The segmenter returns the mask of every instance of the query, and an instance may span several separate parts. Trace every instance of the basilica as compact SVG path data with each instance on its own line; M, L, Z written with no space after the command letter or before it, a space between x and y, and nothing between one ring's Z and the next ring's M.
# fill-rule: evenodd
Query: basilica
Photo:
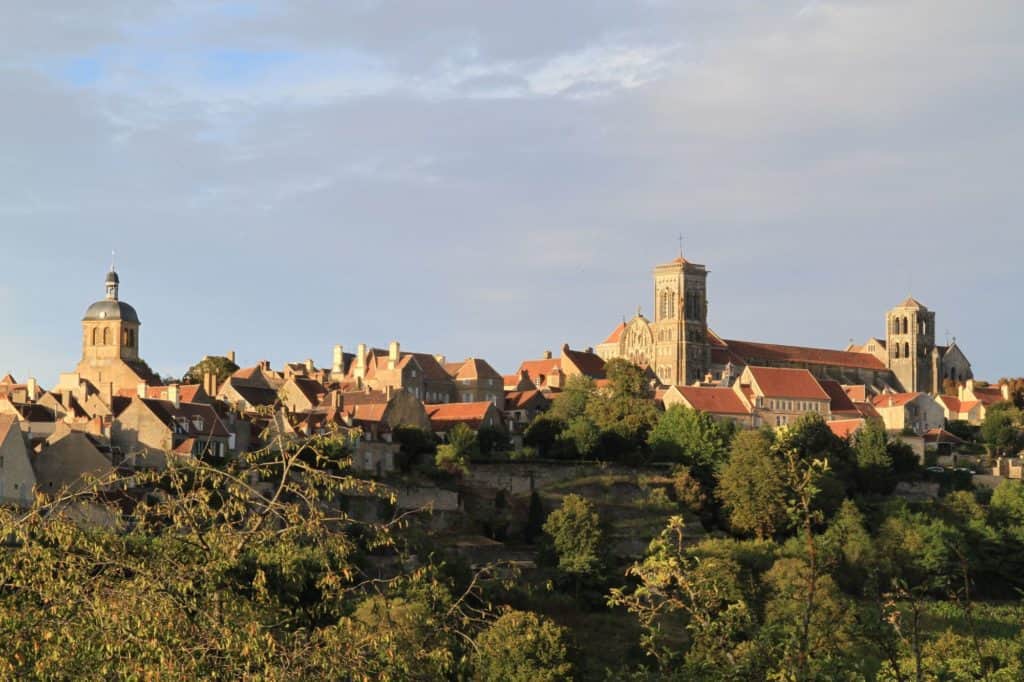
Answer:
M605 341L595 348L602 359L624 358L651 370L662 384L669 386L709 384L731 385L746 366L807 369L820 380L832 380L849 385L865 385L876 391L941 393L944 381L963 382L973 377L970 363L955 342L945 347L935 343L935 313L911 297L887 312L885 338L870 337L864 344L847 346L844 350L773 344L722 338L708 327L707 283L708 271L704 265L693 263L680 256L671 262L656 266L653 273L654 295L654 319L650 320L640 313L616 327Z

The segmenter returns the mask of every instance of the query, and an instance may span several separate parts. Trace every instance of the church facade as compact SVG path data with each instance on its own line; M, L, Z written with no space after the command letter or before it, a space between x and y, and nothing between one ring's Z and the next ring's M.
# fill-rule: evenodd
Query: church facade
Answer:
M667 386L706 384L730 385L747 366L806 369L820 380L831 380L850 385L863 384L877 391L940 393L944 379L962 382L973 377L969 360L955 343L942 347L935 344L935 313L911 297L886 313L886 339L871 338L863 345L853 345L841 350L724 339L708 328L707 280L708 272L706 266L689 262L680 256L672 262L656 266L653 272L654 294L654 320L649 320L639 312L632 320L622 322L595 351L602 359L624 358L655 373L661 383Z

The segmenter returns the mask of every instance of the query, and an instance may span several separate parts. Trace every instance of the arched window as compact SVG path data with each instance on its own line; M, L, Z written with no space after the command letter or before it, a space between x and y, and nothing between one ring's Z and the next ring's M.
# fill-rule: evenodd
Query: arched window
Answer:
M900 347L898 343L894 345L894 359L899 359L900 357Z
M900 323L899 318L893 318L892 333L895 334L900 334Z
M902 321L902 332L903 334L907 334L909 330L908 323L908 318L904 317Z
M103 345L110 345L111 341L110 340L110 328L103 328Z
M909 358L911 357L911 355L909 343L905 343L904 348L904 357Z
M92 333L92 345L94 346L98 345L99 339L99 328L93 328Z

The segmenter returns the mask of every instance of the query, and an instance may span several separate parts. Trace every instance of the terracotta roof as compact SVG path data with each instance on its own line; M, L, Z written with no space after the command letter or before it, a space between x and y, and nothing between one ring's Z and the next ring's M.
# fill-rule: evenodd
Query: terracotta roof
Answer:
M300 391L312 405L317 405L328 391L321 383L309 378L301 377L293 377L291 380Z
M432 381L450 381L451 378L434 355L423 353L409 353L419 365L423 372L426 379Z
M830 380L819 381L821 386L829 396L831 403L830 410L833 414L847 412L856 412L856 408L849 396L838 382Z
M837 420L826 423L831 431L837 436L841 438L848 438L855 434L865 423L865 419L846 419L842 420Z
M849 352L845 351L732 340L726 340L729 350L743 360L745 364L757 364L757 361L768 362L784 362L823 365L880 371L887 371L885 365L873 354Z
M567 346L563 346L562 351L562 357L568 359L579 369L582 374L597 379L605 378L605 361L599 356L591 352L579 351L572 350Z
M0 414L0 444L4 441L13 427L21 429L15 426L19 421L12 415L4 415Z
M774 398L786 398L824 400L829 400L829 396L810 372L805 369L773 368L750 366L748 368L757 386L765 397Z
M544 386L548 377L552 375L555 371L561 371L561 359L553 358L551 359L529 360L521 363L519 371L526 371L532 382L540 388Z
M530 389L532 390L508 392L505 393L505 410L524 409L532 402L536 401L542 404L546 404L551 401L540 391L536 389Z
M843 385L844 391L853 402L867 402L868 400L867 387L864 385Z
M923 434L923 438L925 442L940 444L944 443L955 444L962 444L966 442L954 434L943 429L936 428L928 431Z
M939 395L938 399L946 409L953 413L957 413L961 412L961 401L956 396L944 395Z
M750 409L731 388L678 386L675 388L680 392L692 408L709 414L750 415Z
M854 405L858 412L866 419L877 418L881 418L881 416L870 402L854 402Z
M353 405L350 413L354 421L373 423L381 422L387 407L387 403L365 403Z
M873 400L873 405L877 408L901 407L913 401L924 394L917 392L911 393L887 393L876 396Z
M174 452L180 454L191 454L194 447L195 442L195 438L187 438L180 443L175 447L173 449Z
M605 340L602 345L606 344L619 343L622 334L626 327L626 323L624 322L618 325Z
M454 374L448 373L457 379L471 380L486 379L492 379L504 381L504 377L497 372L491 365L484 360L477 358L470 358L458 365Z
M212 407L204 404L194 403L181 403L177 408L171 401L148 399L139 399L164 425L176 424L184 428L185 435L189 437L229 437L228 431ZM197 417L201 419L202 428L198 427L195 421Z
M927 310L926 306L925 306L911 296L908 296L898 307L904 308L919 309Z
M198 393L203 387L199 384L184 384L178 386L179 392L179 402L194 402ZM166 400L168 399L168 386L148 386L146 390L147 398ZM137 391L122 390L118 392L118 396L129 397L137 396Z
M997 403L1006 401L999 387L975 387L973 391L975 398L987 407Z
M433 428L440 431L446 430L456 423L464 423L474 428L479 428L488 412L494 405L489 402L430 404L424 406Z

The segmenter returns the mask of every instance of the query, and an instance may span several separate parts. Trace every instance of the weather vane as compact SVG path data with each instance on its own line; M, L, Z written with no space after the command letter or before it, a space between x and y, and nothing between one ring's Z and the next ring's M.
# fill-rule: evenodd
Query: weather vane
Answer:
M683 256L683 240L684 242L683 234L680 232L678 239L679 243L679 256L682 260Z

